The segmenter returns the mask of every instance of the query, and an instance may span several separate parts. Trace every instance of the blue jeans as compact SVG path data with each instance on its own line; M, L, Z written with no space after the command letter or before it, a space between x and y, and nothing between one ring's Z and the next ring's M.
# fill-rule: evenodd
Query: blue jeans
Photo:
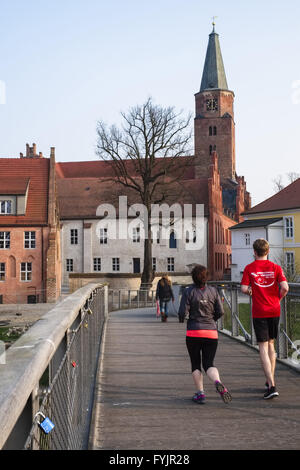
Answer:
M161 313L165 312L164 313L167 318L168 314L168 305L169 301L166 301L160 300L160 309Z

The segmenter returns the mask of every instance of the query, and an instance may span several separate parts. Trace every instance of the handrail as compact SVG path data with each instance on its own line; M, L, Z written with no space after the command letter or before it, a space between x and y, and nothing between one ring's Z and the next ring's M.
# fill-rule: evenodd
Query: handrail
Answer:
M3 447L23 411L26 404L32 393L38 385L40 379L57 349L65 336L67 331L77 318L80 311L84 306L87 300L92 294L95 289L103 287L103 284L88 284L71 294L43 316L7 350L5 357L5 364L0 365L0 421L1 425L0 438L0 449Z

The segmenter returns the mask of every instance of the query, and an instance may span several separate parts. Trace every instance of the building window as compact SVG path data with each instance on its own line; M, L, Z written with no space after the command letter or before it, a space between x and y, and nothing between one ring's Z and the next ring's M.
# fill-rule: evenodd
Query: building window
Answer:
M210 145L209 148L209 153L210 155L214 152L212 151L216 151L216 147L217 149L216 145Z
M134 227L133 230L133 242L135 243L139 243L140 241L140 227Z
M217 134L217 128L215 125L213 128L213 135L216 136Z
M70 232L70 241L71 245L77 245L78 243L78 229L71 229Z
M25 233L24 231L24 248L27 249L32 249L36 248L36 233L34 232L30 232L26 231Z
M112 258L112 270L116 272L116 271L120 271L120 259L118 258Z
M0 281L5 281L5 263L0 263Z
M212 136L213 134L213 128L211 125L209 128L209 136Z
M294 230L293 221L293 217L286 217L285 220L285 237L288 238L293 238L294 236Z
M185 237L186 244L191 243L189 242L196 243L197 238L196 234L196 230L194 229L193 228L192 235L192 241L191 238L191 234L189 230L187 231L186 232L186 239Z
M248 246L250 245L250 235L249 233L245 233L245 245Z
M156 257L153 257L152 260L152 269L155 273L157 268Z
M95 271L99 271L97 272L101 271L101 258L94 258L93 262L94 270Z
M169 241L169 248L174 249L172 248L177 248L177 242L176 238L175 233L173 230L170 234Z
M292 275L295 274L295 261L294 252L287 252L285 253L286 259L286 267L287 273L288 275Z
M174 257L168 257L167 260L167 271L170 272L174 272L175 270L175 268Z
M32 279L32 263L26 262L22 262L21 265L21 281L25 281L24 282L33 280Z
M0 232L0 249L9 249L10 247L10 232Z
M161 229L159 229L158 231L157 229L156 243L159 244L160 244L161 233Z
M100 244L107 244L108 242L108 229L106 228L100 228Z
M11 214L12 212L12 201L10 200L2 200L4 201L0 201L0 214Z
M66 271L69 272L73 272L74 268L73 265L73 259L66 259Z

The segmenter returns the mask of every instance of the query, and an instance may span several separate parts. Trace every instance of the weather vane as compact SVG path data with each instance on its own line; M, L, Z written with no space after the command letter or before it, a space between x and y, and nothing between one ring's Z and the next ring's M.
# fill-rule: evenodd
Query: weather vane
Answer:
M215 30L215 19L219 17L215 16L214 16L212 17L213 23L212 21L213 29L213 33Z

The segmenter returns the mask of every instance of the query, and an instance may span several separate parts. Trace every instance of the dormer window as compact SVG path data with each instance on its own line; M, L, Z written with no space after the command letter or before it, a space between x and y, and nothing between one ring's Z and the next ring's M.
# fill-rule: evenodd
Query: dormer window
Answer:
M1 215L6 214L12 214L12 201L10 200L1 200L0 203L0 213Z

